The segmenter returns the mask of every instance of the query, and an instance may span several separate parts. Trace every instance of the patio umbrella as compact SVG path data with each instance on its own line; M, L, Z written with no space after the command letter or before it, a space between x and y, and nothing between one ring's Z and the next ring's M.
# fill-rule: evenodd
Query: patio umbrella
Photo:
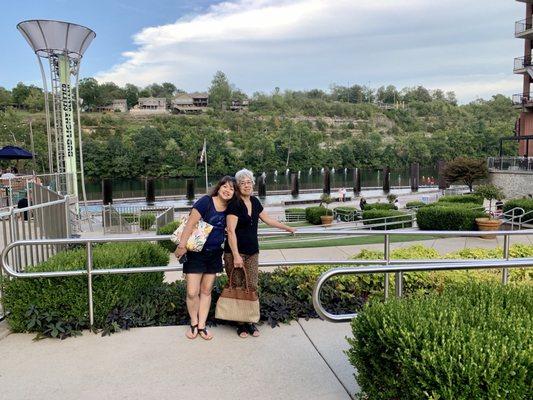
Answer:
M19 147L13 146L6 146L1 149L0 150L0 159L18 160L19 159L32 159L33 157L32 153L31 153L24 149Z

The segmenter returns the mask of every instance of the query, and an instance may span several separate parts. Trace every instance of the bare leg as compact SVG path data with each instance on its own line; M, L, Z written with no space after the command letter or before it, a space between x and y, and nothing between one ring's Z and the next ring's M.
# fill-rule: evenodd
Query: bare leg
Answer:
M216 275L214 274L203 274L200 285L200 295L199 308L198 317L199 315L198 324L198 329L205 329L207 319L211 304L211 294ZM204 339L209 339L213 337L209 333L206 335L201 332L200 333Z
M199 323L200 293L200 283L202 279L202 274L197 274L191 273L186 275L187 291L186 302L188 311L190 318L190 324L193 326ZM188 329L186 336L191 339L195 338L198 332L192 332Z

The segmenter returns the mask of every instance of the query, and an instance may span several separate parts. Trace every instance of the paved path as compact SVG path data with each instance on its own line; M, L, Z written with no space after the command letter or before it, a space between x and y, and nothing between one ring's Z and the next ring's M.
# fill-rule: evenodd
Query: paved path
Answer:
M263 400L278 399L305 400L312 399L335 400L349 400L358 389L353 378L354 369L349 364L343 351L349 347L344 337L350 334L349 324L332 324L317 320L303 320L273 329L263 325L260 338L240 339L229 326L219 326L211 329L215 337L210 343L200 338L190 341L184 337L186 326L139 328L105 337L86 332L82 336L61 341L49 339L37 342L32 342L33 334L11 334L0 341L0 398L13 400L32 399L81 399L204 399L231 400L250 399Z

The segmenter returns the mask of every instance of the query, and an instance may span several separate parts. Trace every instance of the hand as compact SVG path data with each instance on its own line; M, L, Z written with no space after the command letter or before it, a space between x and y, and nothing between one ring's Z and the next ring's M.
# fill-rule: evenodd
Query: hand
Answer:
M175 251L175 254L178 259L180 259L183 255L187 253L187 249L184 247L182 247L178 246Z
M297 229L293 227L287 227L286 231L292 234L293 235L295 234Z
M241 256L239 255L234 255L233 260L234 268L244 268L244 262Z

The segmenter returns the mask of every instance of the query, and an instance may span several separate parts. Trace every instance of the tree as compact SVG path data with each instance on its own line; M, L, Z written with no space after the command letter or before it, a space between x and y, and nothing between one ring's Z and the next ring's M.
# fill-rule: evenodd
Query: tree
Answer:
M96 79L91 77L89 78L85 78L80 80L79 85L79 95L83 100L83 107L91 110L98 106L101 102L101 94L100 90L99 85Z
M12 95L11 92L3 87L0 87L0 107L10 105L13 103Z
M130 108L132 107L138 103L139 93L139 89L136 85L128 83L125 86L124 91L128 107Z
M14 103L18 105L23 105L24 102L29 95L30 93L30 86L28 86L21 82L19 82L16 87L15 86L12 90L12 98Z
M492 210L492 201L496 199L497 200L502 200L505 196L502 188L498 186L491 184L485 184L483 185L478 185L475 190L475 193L481 196L485 199L489 200L489 212L493 211Z
M484 159L475 159L462 157L458 157L447 164L443 172L444 178L450 183L461 181L468 186L471 193L473 185L476 180L488 178L488 168Z
M228 104L231 100L232 93L230 85L228 80L225 74L221 71L217 71L212 80L211 85L209 89L209 102L212 107L216 109L221 109L224 103Z

